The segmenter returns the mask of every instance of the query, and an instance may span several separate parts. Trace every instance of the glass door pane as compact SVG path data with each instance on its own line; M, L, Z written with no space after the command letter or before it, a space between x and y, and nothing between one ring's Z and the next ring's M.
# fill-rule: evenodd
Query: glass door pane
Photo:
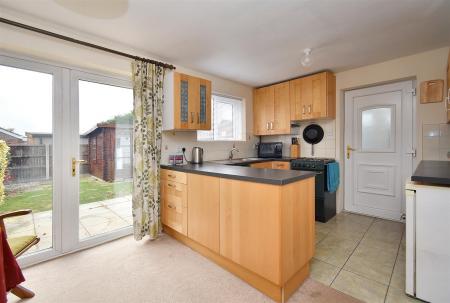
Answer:
M24 216L8 218L5 222L8 238L24 237L36 235L41 239L39 243L26 252L27 254L52 248L53 244L52 236L53 202L53 122L53 75L29 70L0 65L0 140L5 141L9 148L8 163L4 182L5 188L5 196L4 203L0 205L0 212L6 212L23 209L32 209L32 214Z
M132 225L131 203L132 183L132 122L133 94L132 89L88 81L78 80L79 96L79 154L81 162L79 166L80 177L79 184L79 239L83 240L96 236L113 232Z

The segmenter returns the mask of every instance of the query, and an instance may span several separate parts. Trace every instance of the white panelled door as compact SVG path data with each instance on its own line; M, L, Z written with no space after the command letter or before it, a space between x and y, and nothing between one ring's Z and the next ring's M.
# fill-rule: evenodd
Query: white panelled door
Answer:
M347 211L360 213L388 219L400 220L405 206L404 187L405 181L412 175L412 159L414 155L412 142L413 134L413 81L404 81L390 84L345 92L345 199L344 206Z

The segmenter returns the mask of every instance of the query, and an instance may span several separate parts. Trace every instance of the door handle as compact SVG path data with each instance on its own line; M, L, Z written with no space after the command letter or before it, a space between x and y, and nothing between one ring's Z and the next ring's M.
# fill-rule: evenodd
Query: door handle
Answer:
M412 155L413 159L414 158L417 156L417 152L416 149L414 149L410 152L406 152L406 154L411 155Z
M84 160L77 160L77 159L73 157L71 162L72 170L72 175L73 177L76 176L76 168L77 164L81 163L85 163L88 161Z
M347 145L346 151L347 157L347 159L350 159L350 155L351 151L355 151L357 150L353 148L349 145Z

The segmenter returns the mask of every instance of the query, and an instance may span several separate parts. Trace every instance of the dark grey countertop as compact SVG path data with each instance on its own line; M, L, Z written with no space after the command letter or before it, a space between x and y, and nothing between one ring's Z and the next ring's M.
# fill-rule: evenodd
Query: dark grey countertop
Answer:
M283 185L295 182L304 179L315 176L314 172L307 171L287 170L267 169L246 167L242 166L228 165L220 164L212 162L206 162L202 164L169 165L161 165L161 168L183 172L205 175L238 180L269 184L278 185Z
M434 161L422 160L414 173L411 178L412 181L424 182L425 183L437 184L450 185L450 161Z

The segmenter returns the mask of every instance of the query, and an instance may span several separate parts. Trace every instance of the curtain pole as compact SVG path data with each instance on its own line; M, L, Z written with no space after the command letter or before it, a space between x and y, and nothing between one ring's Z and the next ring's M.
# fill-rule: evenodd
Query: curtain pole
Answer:
M66 41L74 43L99 50L107 52L136 60L140 60L170 69L175 69L175 66L170 64L150 59L137 56L116 50L105 47L84 41L73 38L42 29L25 24L21 23L15 21L0 17L0 22L3 23L31 31L41 34L49 36Z

